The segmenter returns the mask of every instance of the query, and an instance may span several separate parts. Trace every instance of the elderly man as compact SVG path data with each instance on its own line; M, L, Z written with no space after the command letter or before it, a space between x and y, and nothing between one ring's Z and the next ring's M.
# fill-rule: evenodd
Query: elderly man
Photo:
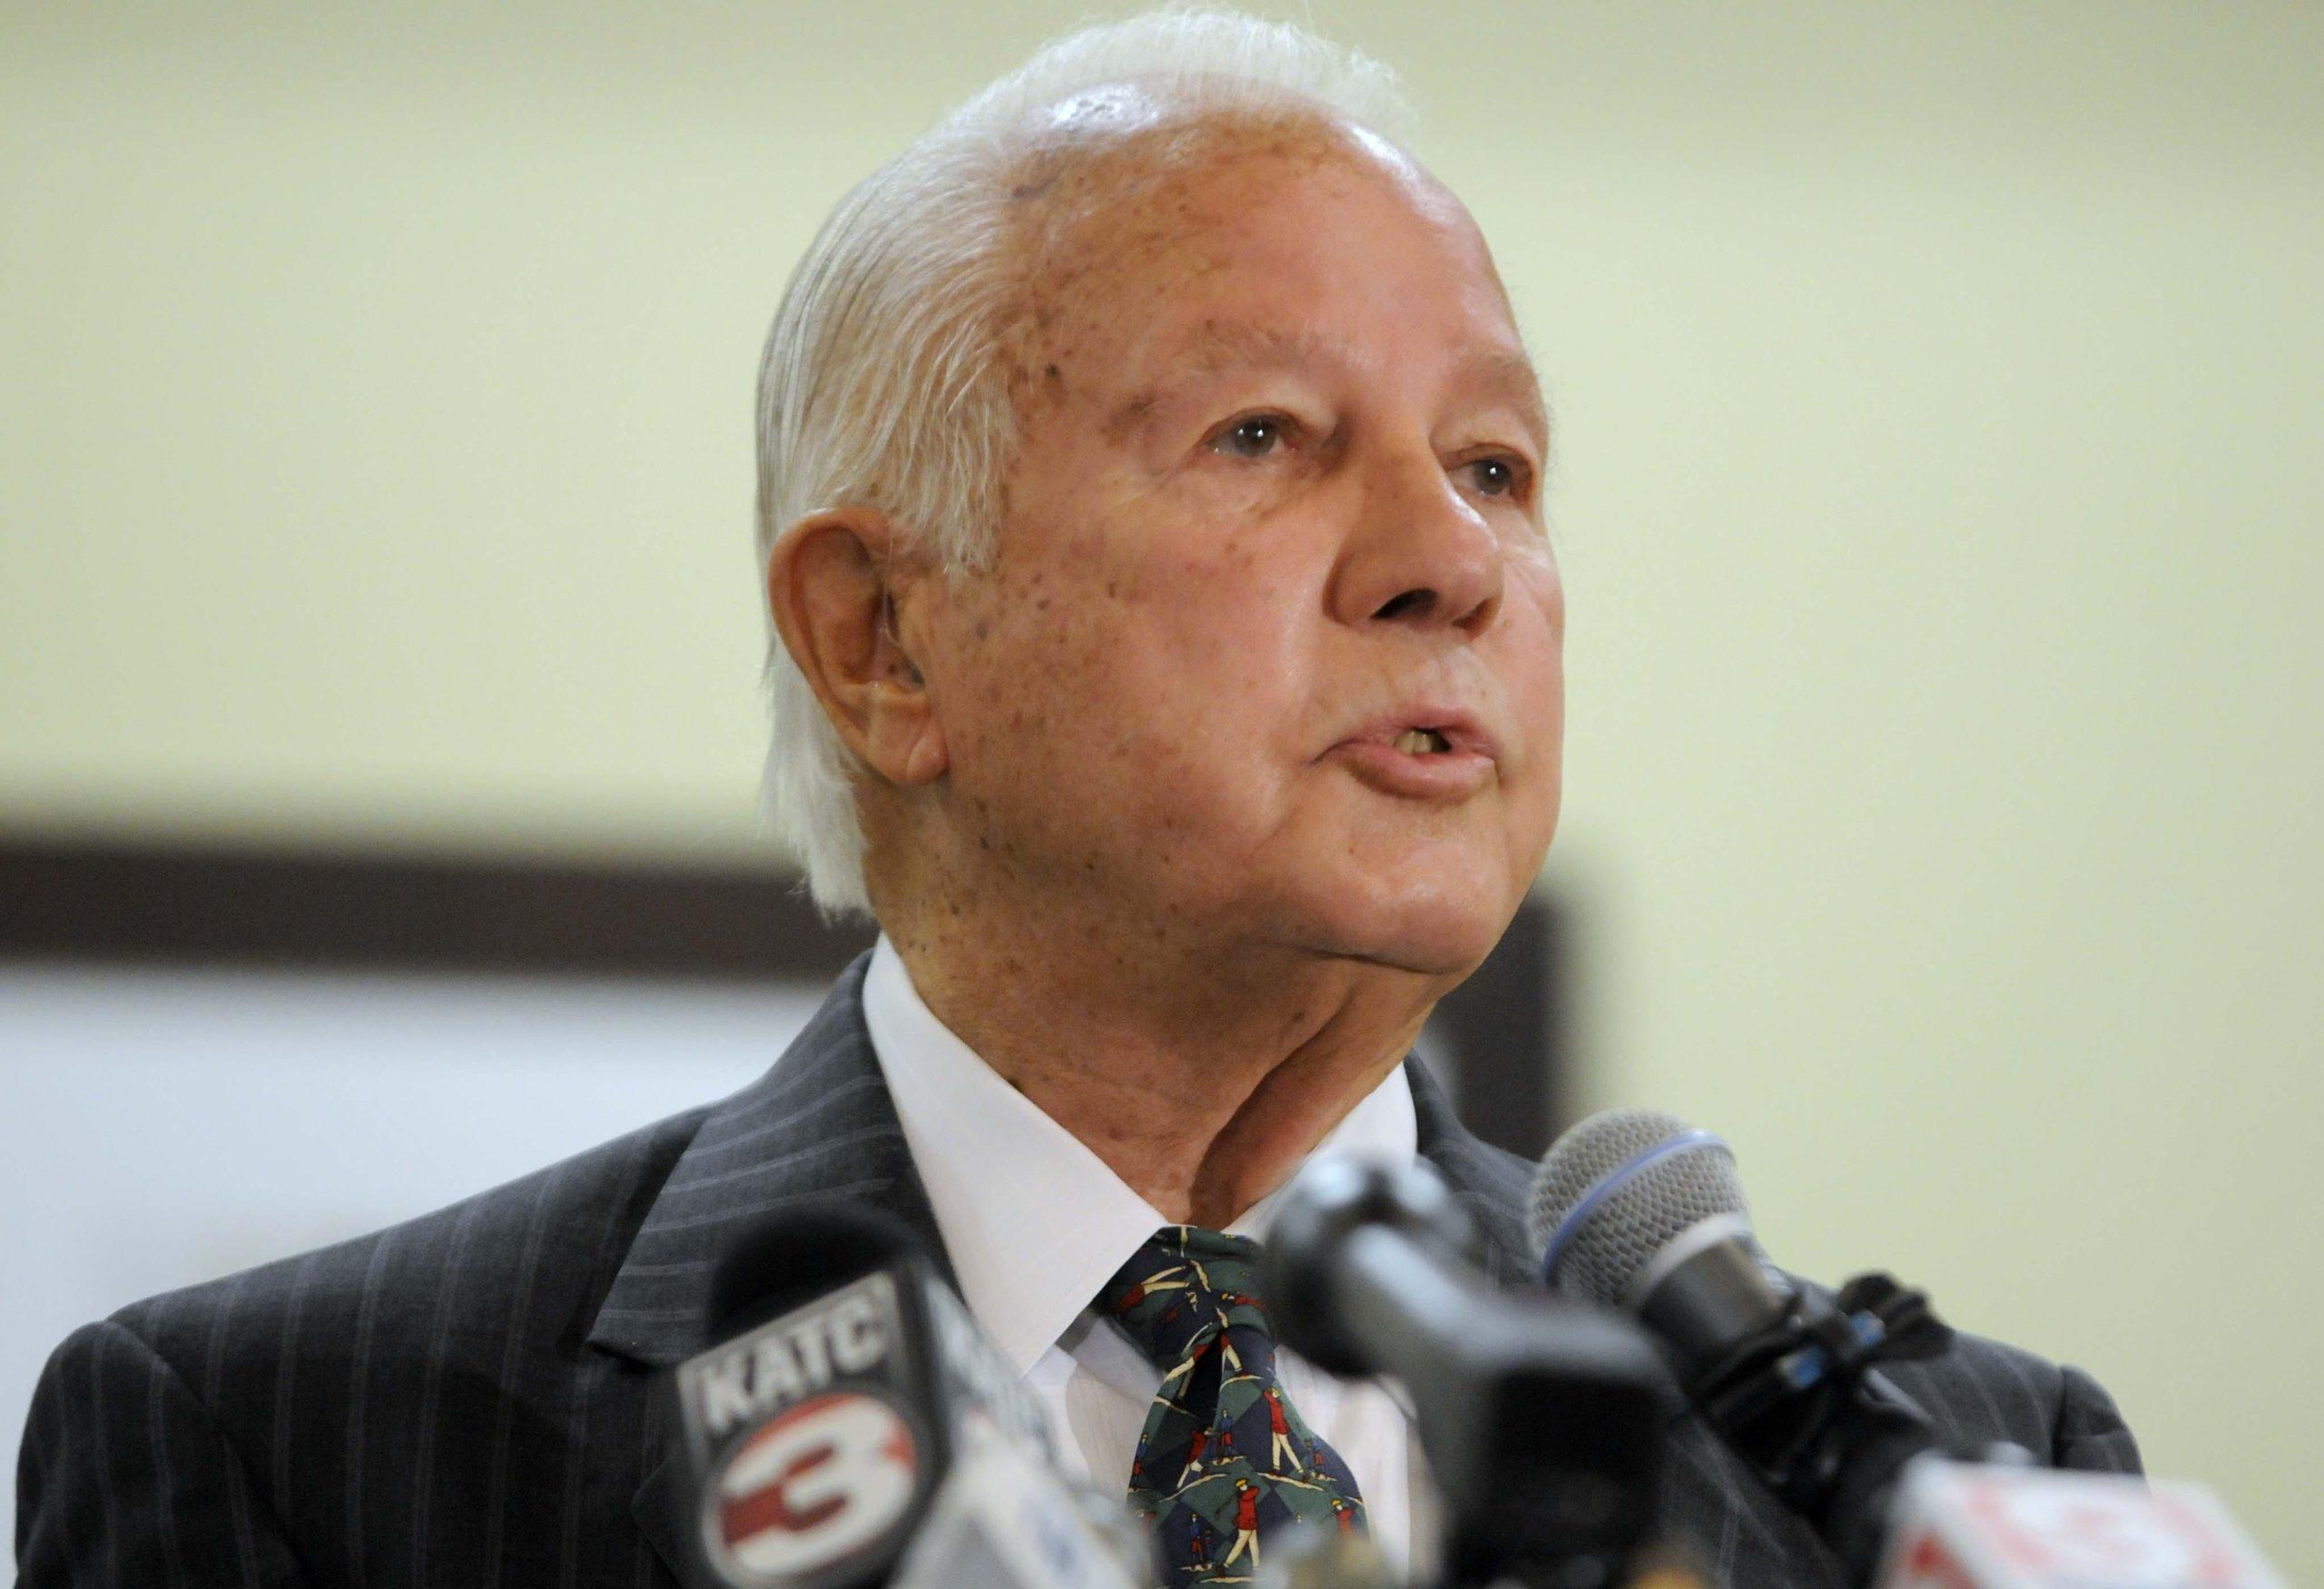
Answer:
M1051 1408L1067 1449L1163 1533L1157 1554L1184 1584L1245 1575L1287 1518L1365 1530L1403 1558L1430 1505L1403 1408L1382 1389L1332 1381L1277 1350L1248 1276L1275 1190L1318 1152L1433 1161L1482 1220L1503 1279L1529 1270L1517 1210L1527 1168L1468 1139L1408 1051L1433 1003L1482 961L1512 918L1549 845L1559 809L1564 600L1541 507L1550 439L1536 380L1483 239L1460 202L1401 149L1384 73L1292 28L1173 14L1088 32L1053 47L940 124L842 203L795 275L767 346L761 404L761 548L774 630L772 803L827 908L869 908L883 936L763 1080L733 1098L382 1235L133 1308L72 1337L51 1366L26 1439L21 1546L24 1584L639 1584L664 1581L675 1532L654 1373L700 1349L706 1278L736 1232L783 1207L846 1196L900 1215L940 1253L972 1311ZM1912 1382L1955 1430L2096 1467L2134 1463L2129 1435L2086 1377L1968 1339ZM1669 1528L1724 1584L1833 1583L1823 1549L1697 1424L1673 1427Z

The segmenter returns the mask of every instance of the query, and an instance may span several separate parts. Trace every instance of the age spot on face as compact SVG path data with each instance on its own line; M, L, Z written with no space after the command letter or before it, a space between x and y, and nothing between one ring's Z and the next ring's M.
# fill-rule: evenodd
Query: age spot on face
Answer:
M1371 568L1399 588L1439 583L1432 548L1456 538L1400 535L1397 525L1429 508L1413 465L1436 439L1463 487L1480 439L1456 407L1476 407L1439 374L1473 349L1513 346L1496 279L1465 215L1439 216L1401 175L1333 142L1247 130L1147 155L1178 171L1148 183L1118 148L1100 183L1078 158L1023 173L1009 222L1021 252L1009 330L1026 398L989 586L995 608L967 689L952 692L961 775L997 802L967 854L1103 903L1133 932L1172 919L1424 969L1461 964L1491 943L1547 844L1556 808L1557 637L1513 579L1499 622L1461 637L1415 618L1377 622ZM1335 736L1421 696L1475 710L1512 751L1488 794L1444 811L1374 788L1330 755ZM1250 327L1281 328L1348 354L1309 357L1304 398L1236 392L1157 407L1189 385L1172 350ZM1284 400L1312 425L1250 460L1206 450L1218 422Z

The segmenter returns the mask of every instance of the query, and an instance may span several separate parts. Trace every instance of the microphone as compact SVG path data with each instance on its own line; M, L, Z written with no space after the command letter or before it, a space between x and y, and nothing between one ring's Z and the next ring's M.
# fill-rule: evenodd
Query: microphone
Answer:
M2143 1482L2125 1476L1969 1466L1928 1459L1911 1465L1897 1499L1897 1519L1877 1589L2286 1589L2211 1494L2200 1485Z
M1952 1338L1921 1297L1882 1274L1858 1278L1835 1297L1797 1283L1769 1260L1754 1237L1730 1149L1719 1139L1655 1110L1610 1110L1581 1122L1555 1143L1538 1171L1528 1226L1552 1288L1633 1312L1663 1344L1682 1386L1720 1435L1824 1535L1856 1582L1888 1589L2282 1589L2280 1582L2206 1490L2119 1476L2046 1471L2015 1446L1967 1450L1947 1445L1922 1410L1876 1370L1877 1362L1936 1355Z
M907 1546L890 1589L1144 1589L1150 1566L1151 1543L1127 1507L1083 1484L1069 1482L1007 1440L980 1442L944 1480L931 1512Z
M1308 1525L1267 1546L1265 1560L1254 1575L1256 1589L1412 1589L1369 1536Z
M1422 1164L1397 1171L1329 1160L1305 1170L1284 1194L1265 1248L1260 1282L1281 1342L1333 1374L1396 1377L1411 1391L1419 1438L1448 1505L1447 1581L1454 1585L1513 1581L1588 1586L1618 1583L1656 1521L1669 1379L1650 1346L1629 1322L1538 1293L1502 1292L1464 1258L1469 1224L1443 1181Z
M1662 1344L1682 1388L1729 1445L1821 1533L1858 1584L1869 1582L1884 1541L1892 1501L1906 1464L1944 1446L1928 1416L1874 1367L1880 1361L1935 1355L1950 1345L1951 1332L1928 1308L1925 1298L1879 1274L1855 1280L1837 1298L1797 1283L1769 1260L1754 1236L1731 1152L1721 1140L1657 1111L1613 1110L1585 1120L1555 1142L1536 1173L1528 1231L1543 1254L1543 1277L1552 1289L1634 1314ZM1948 1454L2027 1464L2032 1458L2013 1446Z
M832 1203L788 1212L762 1223L725 1255L714 1275L705 1316L714 1347L678 1366L670 1381L684 1444L686 1532L696 1589L862 1589L886 1584L1012 1589L1136 1589L1145 1550L1125 1514L1109 1521L1059 1477L1046 1414L939 1276L911 1230L875 1212Z

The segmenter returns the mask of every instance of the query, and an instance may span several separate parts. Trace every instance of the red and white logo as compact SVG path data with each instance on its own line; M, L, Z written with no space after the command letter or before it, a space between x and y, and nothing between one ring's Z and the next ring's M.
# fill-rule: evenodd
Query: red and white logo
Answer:
M2191 1485L2156 1483L2114 1475L1964 1465L1925 1459L1909 1468L1896 1510L1900 1532L1879 1589L2282 1589L2281 1584L2210 1493Z
M708 1498L704 1525L712 1558L729 1573L772 1584L817 1574L886 1538L911 1504L920 1466L911 1429L894 1407L874 1395L834 1391L788 1408L737 1445L727 1457Z

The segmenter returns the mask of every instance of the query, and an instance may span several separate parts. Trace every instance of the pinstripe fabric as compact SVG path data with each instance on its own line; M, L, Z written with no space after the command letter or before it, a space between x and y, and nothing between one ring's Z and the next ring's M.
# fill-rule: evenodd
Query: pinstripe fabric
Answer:
M18 1466L19 1589L135 1585L408 1589L559 1584L574 1589L669 1589L677 1519L656 1370L701 1348L700 1302L713 1265L743 1222L810 1200L846 1197L873 1202L941 1246L861 1018L861 960L769 1074L718 1105L665 1120L521 1180L380 1234L138 1304L67 1337L42 1377ZM1965 1337L1948 1359L1897 1372L1906 1389L1966 1437L2014 1440L2074 1466L2132 1468L2136 1449L2103 1393L2086 1377ZM1819 1546L1691 1419L1675 1426L1669 1518L1733 1589L1837 1584ZM1420 1142L1487 1231L1495 1275L1515 1285L1531 1274L1520 1215L1531 1167L1461 1132L1440 1089L1414 1068Z

